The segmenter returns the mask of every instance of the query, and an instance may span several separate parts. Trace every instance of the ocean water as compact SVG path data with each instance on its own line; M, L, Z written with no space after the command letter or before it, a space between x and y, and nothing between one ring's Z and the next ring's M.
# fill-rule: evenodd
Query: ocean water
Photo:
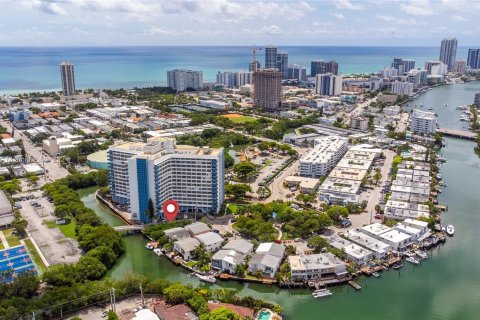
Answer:
M91 88L131 88L135 86L143 86L166 85L166 71L175 68L187 68L204 71L204 81L214 81L217 71L232 71L247 70L252 58L251 48L246 46L210 46L200 47L179 46L175 47L38 47L0 47L0 94L49 90L57 90L61 89L59 63L63 60L69 60L75 64L76 87L80 89ZM439 47L366 47L278 46L279 51L289 52L289 63L295 63L306 67L310 73L310 61L316 59L335 59L339 64L340 73L344 74L377 72L382 67L389 66L394 57L414 58L417 62L416 67L422 67L427 60L438 59ZM466 59L468 48L458 48L457 59ZM264 51L258 51L257 58L264 65Z

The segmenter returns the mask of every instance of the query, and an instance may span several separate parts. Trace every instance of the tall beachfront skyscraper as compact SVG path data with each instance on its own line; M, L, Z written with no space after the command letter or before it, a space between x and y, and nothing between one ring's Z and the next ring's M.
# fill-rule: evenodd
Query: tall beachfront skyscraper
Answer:
M467 64L471 69L480 69L480 49L469 49L468 53Z
M288 76L288 53L286 52L279 52L281 53L277 53L277 64L276 68L280 71L281 74L283 79L286 79Z
M63 61L60 65L60 69L63 95L66 96L70 96L75 95L75 83L74 70L74 66L71 62L65 61Z
M458 40L454 37L450 37L452 38L447 38L442 40L441 44L440 53L440 61L447 65L447 67L448 71L449 71L453 70L456 57L457 46Z
M392 62L391 66L397 70L397 75L402 75L403 73L407 73L415 68L415 60L399 58L394 58L393 62Z
M218 213L224 200L224 162L223 149L175 145L175 139L169 138L150 138L147 143L135 142L124 142L112 146L108 149L109 183L113 202L129 207L130 219L144 223L152 222L152 217L149 210L149 202L153 203L154 210L153 215L159 218L164 217L163 204L168 200L175 200L179 205L179 214L192 213Z
M274 46L269 46L265 48L265 61L264 68L267 69L277 68L277 48Z
M317 75L318 74L322 74L331 73L335 75L338 75L338 64L335 60L330 61L318 60L313 60L315 61L311 61L311 76L313 77Z
M281 83L281 73L275 68L271 69L262 69L254 73L254 81L253 79L255 93L254 100L254 106L264 108L270 111L277 111L280 109L281 103L282 86Z
M174 70L167 71L167 83L168 87L178 91L184 91L190 89L199 90L203 88L203 71L196 71L181 69L176 69Z

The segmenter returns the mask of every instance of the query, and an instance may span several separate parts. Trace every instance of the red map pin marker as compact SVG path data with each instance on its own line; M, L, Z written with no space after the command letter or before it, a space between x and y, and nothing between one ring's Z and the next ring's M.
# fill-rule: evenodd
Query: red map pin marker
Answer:
M174 200L170 199L165 202L162 207L163 211L163 212L165 216L169 222L173 221L177 215L179 210L179 204Z

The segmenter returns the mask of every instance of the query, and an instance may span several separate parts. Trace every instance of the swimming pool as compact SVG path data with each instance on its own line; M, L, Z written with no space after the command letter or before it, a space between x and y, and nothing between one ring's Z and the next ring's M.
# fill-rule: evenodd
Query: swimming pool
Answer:
M262 310L258 315L257 319L260 320L270 320L271 318L271 312L267 310Z

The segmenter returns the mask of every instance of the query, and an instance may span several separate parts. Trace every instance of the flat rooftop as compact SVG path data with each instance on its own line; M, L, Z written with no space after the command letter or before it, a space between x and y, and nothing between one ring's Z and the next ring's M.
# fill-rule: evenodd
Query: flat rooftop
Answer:
M333 192L351 194L357 194L361 185L361 181L343 179L337 178L333 178L327 177L322 184L319 189L321 191Z
M359 230L367 234L379 235L392 230L393 229L389 227L381 224L379 223L374 223L366 226L364 226Z
M350 168L340 167L337 166L330 172L329 177L333 178L337 178L350 180L354 180L361 181L365 176L367 172L367 170L363 169Z

